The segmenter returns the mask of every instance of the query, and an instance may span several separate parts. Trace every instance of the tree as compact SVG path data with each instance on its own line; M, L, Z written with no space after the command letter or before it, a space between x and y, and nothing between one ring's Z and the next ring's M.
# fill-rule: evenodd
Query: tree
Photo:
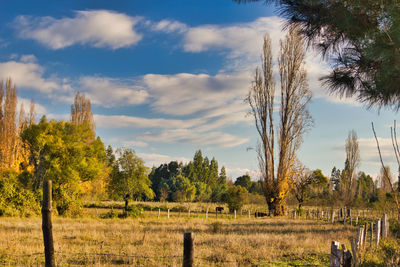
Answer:
M317 0L313 1L305 0L283 0L279 1L271 0L233 0L237 2L262 1L269 3L274 2L278 3L281 15L288 19L288 24L299 26L303 37L311 44L319 50L323 56L329 57L334 66L333 71L322 79L330 90L344 96L356 96L360 101L372 106L392 106L396 109L400 109L400 40L398 33L400 29L400 6L398 1L372 1L360 0L352 1L338 0L334 1L328 0Z
M275 84L272 71L273 67L270 37L266 35L264 41L262 59L262 68L256 68L254 80L250 88L246 99L251 108L250 112L254 117L256 128L261 140L258 146L258 157L265 198L270 212L275 215L283 215L285 211L285 200L290 188L289 183L296 152L302 143L302 137L312 124L312 120L307 108L312 96L308 86L304 63L305 52L304 45L298 30L294 28L290 28L289 32L280 44L280 54L278 60L281 87L278 128L275 128L274 118ZM275 172L276 156L278 156L277 170ZM277 135L275 140L275 130Z
M61 214L78 210L80 206L81 188L83 182L99 179L106 170L106 159L104 145L99 138L93 139L93 134L90 128L86 125L76 125L70 122L58 121L48 121L44 115L38 124L33 124L24 131L21 135L23 141L27 144L29 151L29 166L23 171L28 178L28 185L35 191L39 191L44 180L53 180L53 197L58 213ZM92 142L88 143L89 138Z
M342 178L342 186L343 186L346 204L350 205L354 199L356 183L356 169L360 163L360 155L358 141L356 132L353 130L349 132L345 147L346 154L346 158L344 171L344 175Z
M298 207L299 211L300 211L304 202L308 200L312 197L319 197L321 193L321 188L323 192L326 189L328 184L328 179L323 175L321 170L319 169L312 171L307 168L302 164L298 160L295 166L294 173L292 178L293 188L293 192L298 202Z
M95 126L92 112L91 111L91 104L90 100L86 98L85 94L80 94L82 93L78 92L75 97L73 106L72 104L71 107L71 120L74 124L78 125L82 124L87 123L92 131L95 132Z
M240 186L233 185L231 186L230 186L227 192L226 199L230 212L232 212L235 210L239 211L248 200L248 190Z
M234 184L234 185L238 185L242 186L242 187L247 189L249 192L251 185L252 187L252 182L250 176L248 174L244 174L246 175L243 175L237 178Z
M191 184L189 179L181 175L172 178L172 184L169 186L172 190L172 200L175 201L181 202L192 201L194 198L196 194L196 187Z
M390 184L393 184L393 176L390 170L390 167L388 166L383 166L385 167L381 167L380 174L378 178L379 180L380 189L383 193L387 193L391 192Z
M154 193L151 187L151 182L147 175L148 170L144 163L142 159L137 156L134 150L130 149L117 149L118 158L117 162L118 170L111 178L109 186L113 193L120 198L125 200L125 211L127 210L129 203L129 199L138 199L140 200L144 198L149 199L154 199Z
M17 116L17 93L15 84L13 84L11 78L8 78L5 83L5 87L3 90L3 81L0 82L0 147L0 156L1 162L0 167L3 167L5 169L14 168L15 166L17 151Z

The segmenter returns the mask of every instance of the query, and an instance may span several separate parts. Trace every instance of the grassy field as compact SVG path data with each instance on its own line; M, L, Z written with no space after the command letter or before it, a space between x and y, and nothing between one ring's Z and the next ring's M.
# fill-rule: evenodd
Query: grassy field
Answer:
M328 266L331 240L349 243L349 238L355 236L355 227L310 220L294 220L286 218L248 218L244 215L235 219L230 215L217 219L211 216L207 219L201 215L195 215L189 218L187 213L182 213L180 218L178 212L171 212L171 216L168 220L165 211L159 219L156 211L145 213L145 217L136 219L99 219L99 215L109 210L105 208L86 209L84 218L70 218L54 217L53 228L57 266L75 266L79 265L100 266L123 266L127 265L146 266L181 266L183 250L183 232L192 232L194 236L195 252L195 266L287 266L315 264L321 266ZM43 245L41 227L41 218L0 218L0 265L41 266L43 263Z

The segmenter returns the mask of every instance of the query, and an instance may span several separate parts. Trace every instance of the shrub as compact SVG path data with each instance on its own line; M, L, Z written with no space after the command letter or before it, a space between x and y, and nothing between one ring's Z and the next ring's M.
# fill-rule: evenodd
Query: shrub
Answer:
M114 210L112 208L112 210L106 213L101 215L100 218L105 219L117 218L118 217L118 213Z
M246 202L247 204L248 198L248 193L247 189L246 189L241 186L237 186L234 185L230 186L227 192L226 199L230 212L232 212L235 210L239 211Z
M132 218L143 217L143 209L139 207L135 206L129 206L128 209L121 214L118 215L119 218L128 218L128 217Z
M214 222L210 224L211 231L214 233L220 233L222 229L222 223L220 222Z

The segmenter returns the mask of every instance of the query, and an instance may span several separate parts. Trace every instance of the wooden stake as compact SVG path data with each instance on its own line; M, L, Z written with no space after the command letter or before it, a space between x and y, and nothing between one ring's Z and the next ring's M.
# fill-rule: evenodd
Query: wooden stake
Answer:
M49 179L43 182L43 192L42 215L42 226L43 236L45 251L45 267L55 267L54 249L52 229L51 209L52 205L52 183Z
M192 233L184 233L184 242L183 261L183 267L192 267L193 265L193 258L194 251L193 244Z

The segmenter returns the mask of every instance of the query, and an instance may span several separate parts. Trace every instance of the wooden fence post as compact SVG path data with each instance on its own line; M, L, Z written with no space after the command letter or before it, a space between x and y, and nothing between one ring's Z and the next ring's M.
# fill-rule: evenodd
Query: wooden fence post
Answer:
M158 210L158 220L160 217L160 207Z
M170 209L168 209L167 213L167 217L170 218Z
M381 220L382 220L382 238L387 238L388 234L389 227L388 218L387 214L383 214L383 216Z
M335 217L335 211L332 211L332 223L334 223Z
M207 208L206 213L206 219L208 219L208 214L209 208Z
M234 219L236 219L236 210L234 210Z
M54 249L52 229L51 211L52 203L52 183L49 179L43 182L43 192L42 215L42 227L44 244L45 252L45 267L55 267Z
M188 232L190 233L184 233L184 242L183 261L183 267L192 267L193 265L193 252L194 254L193 242L192 233Z
M378 247L380 239L381 223L381 219L379 219L377 220L376 231L376 247Z
M330 262L329 266L332 267L340 267L341 265L341 258L339 246L339 242L336 241L332 241L331 246Z

